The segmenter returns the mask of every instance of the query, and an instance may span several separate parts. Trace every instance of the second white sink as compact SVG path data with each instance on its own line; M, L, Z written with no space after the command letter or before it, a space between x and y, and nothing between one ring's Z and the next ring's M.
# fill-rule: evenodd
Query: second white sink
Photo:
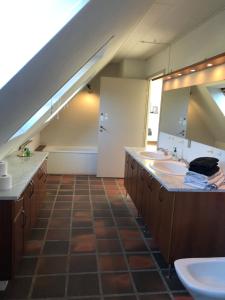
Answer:
M148 159L153 160L166 160L171 159L171 155L165 155L163 152L159 151L156 152L152 151L144 151L140 152L140 154L141 155Z
M188 170L184 162L175 161L169 160L171 161L154 161L151 165L151 167L155 170L165 174L172 175L182 175L182 176L186 174L187 170Z

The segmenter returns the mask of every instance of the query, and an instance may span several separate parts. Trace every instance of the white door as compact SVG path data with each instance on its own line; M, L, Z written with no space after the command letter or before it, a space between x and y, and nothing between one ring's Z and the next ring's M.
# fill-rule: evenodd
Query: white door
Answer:
M102 177L116 177L123 178L124 176L125 155L124 146L143 147L145 143L146 110L148 92L146 80L105 77L101 78L100 93L100 115L98 139L98 153L97 176Z

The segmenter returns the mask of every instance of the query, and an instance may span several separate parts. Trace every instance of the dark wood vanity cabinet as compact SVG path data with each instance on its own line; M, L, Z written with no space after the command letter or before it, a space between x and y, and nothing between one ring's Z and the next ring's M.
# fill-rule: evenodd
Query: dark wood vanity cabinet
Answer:
M9 251L7 259L10 260L11 264L11 268L10 269L8 264L5 264L5 272L7 271L8 276L10 276L12 272L15 273L17 266L18 265L23 254L24 239L25 233L25 213L23 205L24 195L22 195L19 200L14 206L13 220L12 225L12 233L11 238L12 236L11 254L11 259L10 256L10 251ZM9 237L7 237L6 241L10 242Z
M24 252L24 244L30 233L31 228L33 227L37 219L40 207L40 203L44 200L45 196L46 175L45 168L46 162L44 162L27 186L18 200L1 200L0 203L0 280L7 280L12 278L15 273ZM43 176L39 176L37 175L44 172ZM40 186L42 190L39 190Z
M168 192L164 187L160 187L158 197L158 202L157 215L156 215L154 220L157 225L157 228L155 233L155 237L156 243L157 243L162 254L168 263L169 262L170 262L171 249L172 237L173 214L174 206L174 193Z
M147 172L140 164L136 162L135 171L137 168L136 177L132 173L130 166L133 158L126 152L126 161L131 162L126 164L125 177L125 183L128 178L129 183L126 187L128 193L133 200L137 208L139 213L143 218L166 261L171 264L177 259L191 257L202 257L225 256L225 236L224 232L225 226L225 197L224 193L218 192L170 192L160 185L158 181ZM135 187L132 187L133 183Z
M143 214L142 213L141 211L142 209L142 201L144 186L144 176L145 170L139 165L138 165L137 182L137 189L136 198L136 202L135 204L139 215Z
M129 155L127 155L126 158L125 179L125 187L132 199L136 207L137 207L137 185L138 169L138 165L136 161Z

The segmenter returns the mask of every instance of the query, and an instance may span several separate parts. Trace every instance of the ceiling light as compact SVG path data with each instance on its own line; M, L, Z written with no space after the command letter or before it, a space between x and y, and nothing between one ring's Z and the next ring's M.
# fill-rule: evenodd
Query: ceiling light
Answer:
M167 80L177 78L181 76L187 76L195 72L203 71L208 68L217 66L225 64L225 52L209 58L208 58L188 66L172 71L172 70L166 74L155 77L152 79L153 81L162 78L165 80ZM168 66L168 70L170 69Z

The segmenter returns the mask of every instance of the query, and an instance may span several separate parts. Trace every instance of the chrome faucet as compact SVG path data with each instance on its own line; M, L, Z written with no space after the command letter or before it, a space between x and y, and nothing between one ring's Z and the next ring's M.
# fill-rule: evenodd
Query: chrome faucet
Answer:
M162 151L166 157L167 155L168 157L169 151L168 150L160 147L159 148L158 146L157 151Z
M187 166L185 167L189 168L189 163L186 159L182 158L181 157L178 161L182 162Z

